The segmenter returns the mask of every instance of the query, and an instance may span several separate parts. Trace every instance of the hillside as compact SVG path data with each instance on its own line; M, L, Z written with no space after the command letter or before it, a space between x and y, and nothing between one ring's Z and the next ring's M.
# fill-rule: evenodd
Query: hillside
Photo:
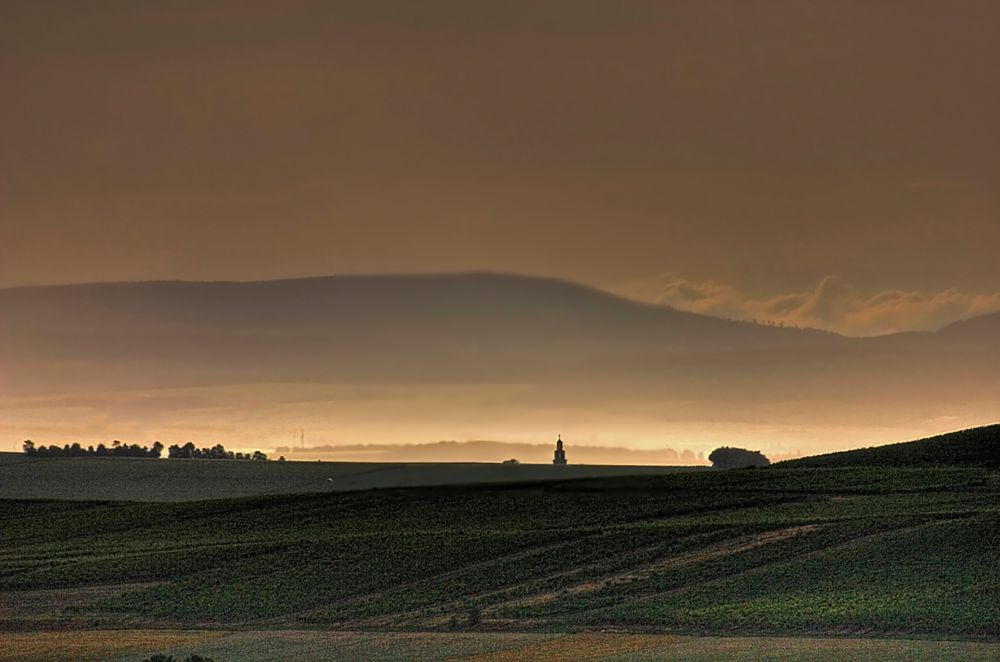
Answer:
M951 466L1000 468L1000 424L953 432L919 440L802 458L781 462L778 466L799 467L837 467L860 466L913 467Z
M0 629L7 631L120 627L139 628L281 630L417 630L440 632L616 630L745 634L995 637L1000 628L1000 492L996 474L979 469L770 469L750 471L701 471L673 475L496 486L420 488L334 494L310 494L168 504L0 500L5 552L0 560Z

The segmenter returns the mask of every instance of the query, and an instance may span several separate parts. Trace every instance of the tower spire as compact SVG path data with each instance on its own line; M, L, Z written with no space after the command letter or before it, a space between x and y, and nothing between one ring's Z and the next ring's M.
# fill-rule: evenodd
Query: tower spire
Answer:
M556 448L554 454L553 465L566 465L567 463L565 452L563 448L563 442L561 439L561 434L557 434Z

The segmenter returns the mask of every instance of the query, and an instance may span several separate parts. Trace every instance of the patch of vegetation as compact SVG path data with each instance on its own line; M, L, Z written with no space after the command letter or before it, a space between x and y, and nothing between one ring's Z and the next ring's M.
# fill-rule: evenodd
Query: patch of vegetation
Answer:
M709 461L712 462L713 467L723 469L766 467L771 463L760 451L752 451L740 448L728 447L724 446L716 449L711 452L708 457Z

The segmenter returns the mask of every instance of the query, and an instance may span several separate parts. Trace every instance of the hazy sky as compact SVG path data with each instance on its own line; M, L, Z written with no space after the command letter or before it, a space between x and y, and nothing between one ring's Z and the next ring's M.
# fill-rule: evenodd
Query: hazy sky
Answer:
M5 0L0 15L0 285L132 279L252 279L314 274L484 269L566 277L684 306L676 283L724 289L744 308L845 283L862 323L844 314L829 327L873 333L910 322L870 323L868 307L890 292L917 302L919 325L935 325L918 302L940 295L980 298L948 309L950 318L1000 307L1000 229L1000 3L993 1L682 2L615 0L282 2L58 2Z

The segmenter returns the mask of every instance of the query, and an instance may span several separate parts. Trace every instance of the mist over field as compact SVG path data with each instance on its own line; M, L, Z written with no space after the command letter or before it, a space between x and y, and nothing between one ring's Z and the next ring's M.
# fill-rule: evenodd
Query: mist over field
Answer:
M571 446L666 448L695 456L723 443L747 445L774 456L798 455L911 438L992 421L1000 398L1000 315L979 317L938 330L857 339L823 331L751 324L639 303L565 281L490 274L346 277L252 282L155 282L0 289L1 432L13 446L26 437L42 442L130 440L192 441L248 448L298 446L304 430L307 446L426 443L449 439L550 445L559 432ZM396 446L381 459L401 461L406 453ZM645 456L640 462L662 463L663 457Z

